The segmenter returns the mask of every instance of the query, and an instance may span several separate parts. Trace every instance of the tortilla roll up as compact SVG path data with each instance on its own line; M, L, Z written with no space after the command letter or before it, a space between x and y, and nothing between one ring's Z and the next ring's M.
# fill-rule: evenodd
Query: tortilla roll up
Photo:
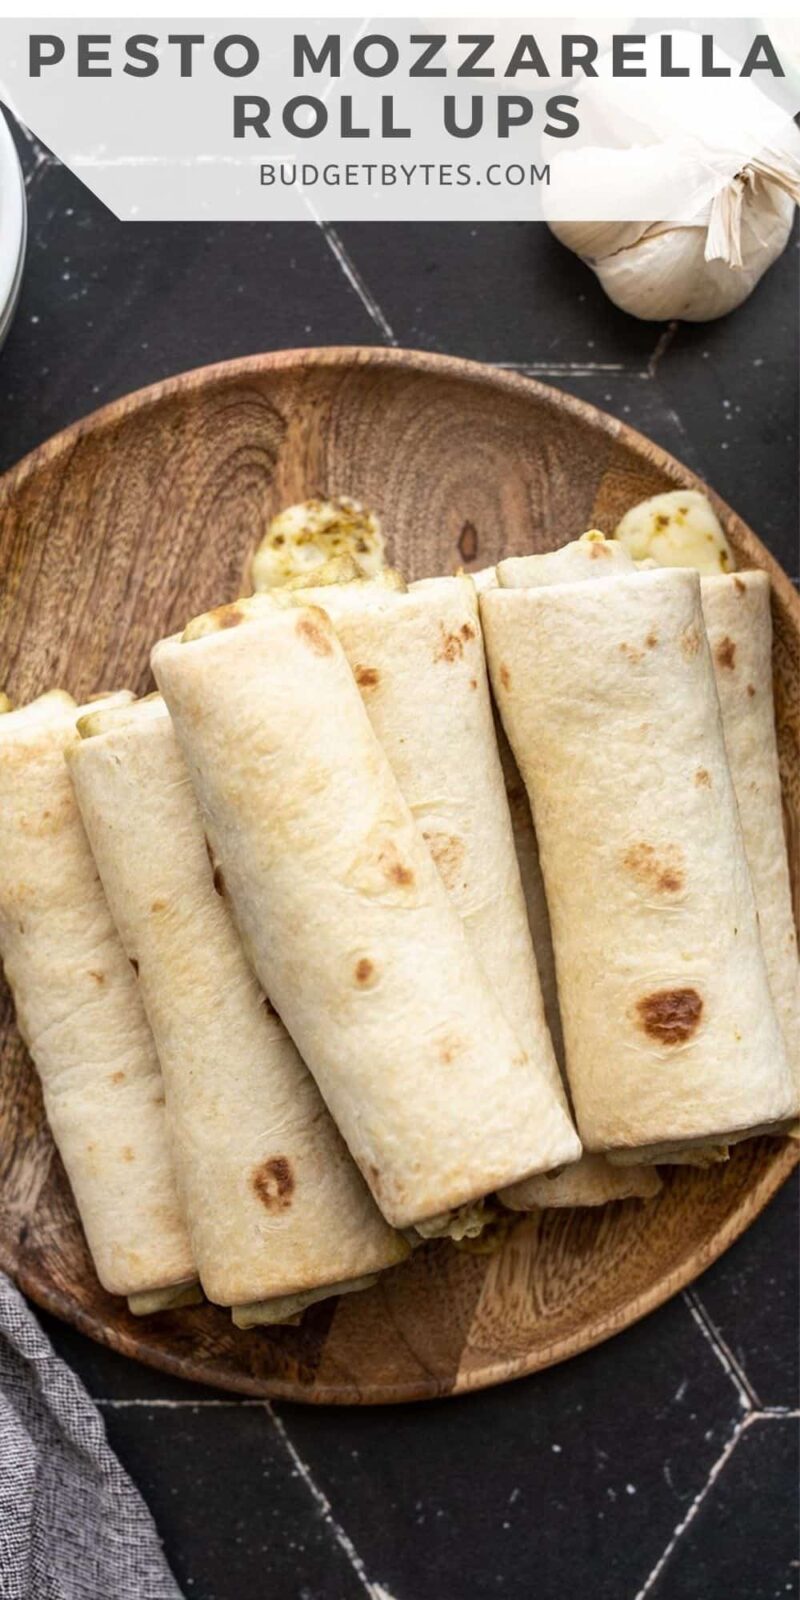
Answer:
M550 921L536 837L527 794L501 724L497 726L497 737L530 929L536 954L546 1018L559 1068L566 1083L564 1048ZM512 1211L599 1207L614 1201L652 1198L663 1186L654 1165L635 1164L622 1168L614 1166L605 1155L584 1151L579 1160L558 1172L535 1176L503 1190L498 1198Z
M353 1281L397 1263L409 1254L406 1242L386 1225L352 1161L297 1050L251 974L227 907L222 869L210 859L197 802L163 700L153 697L117 711L95 713L81 720L82 740L69 751L70 768L85 826L122 943L134 968L162 1066L169 1124L183 1202L203 1289L215 1303L243 1309L235 1319L242 1325L279 1320L287 1303L291 1313Z
M687 1146L729 1142L758 1132L781 1131L797 1111L797 1095L772 1004L701 607L699 576L682 568L623 573L609 580L562 582L546 587L488 590L480 599L494 694L532 805L552 928L568 1076L579 1129L587 1149L656 1162Z
M566 1098L567 1096L562 1027L558 1000L555 964L545 891L529 801L522 780L499 718L493 715L493 725L525 904L526 917L533 945L546 1020ZM559 1171L538 1175L504 1189L498 1197L508 1210L523 1211L601 1206L615 1200L652 1198L662 1186L654 1166L632 1165L623 1172L611 1165L605 1156L583 1152L579 1160ZM488 567L472 574L470 580L479 595L498 586L497 569ZM583 548L577 559L587 573L596 570L593 553ZM511 558L503 565L515 570L530 558ZM552 568L552 556L536 558L549 573ZM603 537L593 533L586 536L587 543Z
M181 1214L167 1133L160 1068L133 972L116 933L83 829L63 753L78 740L75 721L81 713L69 696L57 690L0 718L0 814L4 839L0 862L0 948L21 1031L41 1080L47 1118L69 1180L98 1277L108 1293L127 1296L135 1312L181 1301L196 1278L190 1243Z
M800 970L783 817L772 681L772 626L769 576L761 571L751 571L701 578L702 606L720 703L726 749L738 805L771 992L795 1080L800 1092Z
M516 1178L574 1159L580 1143L556 1097L514 1036L477 960L372 728L340 643L325 612L305 607L252 610L222 607L217 631L189 629L189 639L164 641L153 649L153 670L171 714L250 962L314 1075L329 1109L385 1217L394 1227L410 1227L479 1197Z

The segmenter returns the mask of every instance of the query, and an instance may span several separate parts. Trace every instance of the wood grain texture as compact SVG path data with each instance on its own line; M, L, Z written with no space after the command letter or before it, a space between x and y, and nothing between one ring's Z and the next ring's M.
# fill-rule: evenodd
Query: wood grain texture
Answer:
M573 398L511 374L434 355L361 348L279 353L206 368L127 397L55 437L0 481L0 681L19 702L58 683L80 698L108 686L150 687L149 646L195 613L245 590L251 554L277 509L313 494L348 493L371 504L382 515L391 558L410 578L492 563L505 555L553 548L591 525L612 528L630 503L670 487L705 487L680 464L626 426ZM225 1313L209 1306L138 1321L96 1284L60 1163L44 1126L37 1082L15 1030L9 996L0 996L0 1263L35 1301L99 1340L164 1370L239 1392L321 1402L383 1402L457 1393L533 1371L582 1351L657 1306L714 1260L753 1219L797 1163L798 1146L767 1139L738 1146L728 1164L712 1173L675 1170L655 1203L613 1205L600 1212L555 1212L519 1221L493 1256L466 1254L442 1244L428 1246L369 1292L312 1308L299 1328L236 1333ZM768 570L774 583L776 704L795 904L800 907L800 602L789 581L752 532L711 494L739 562Z

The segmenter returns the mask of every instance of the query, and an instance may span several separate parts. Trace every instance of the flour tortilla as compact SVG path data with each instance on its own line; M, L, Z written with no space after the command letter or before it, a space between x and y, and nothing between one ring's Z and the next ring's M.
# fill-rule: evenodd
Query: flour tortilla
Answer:
M547 904L529 798L501 723L495 718L495 730L530 931L534 947L546 1019L560 1074L566 1086L562 1023L559 1009L555 963ZM579 1160L558 1172L536 1176L503 1190L499 1198L508 1209L523 1211L600 1206L616 1200L650 1198L660 1190L661 1182L654 1166L636 1165L621 1173L602 1155L584 1152ZM531 558L511 558L502 564L508 578L531 580L531 562L536 562L536 574L551 578L555 555L564 556L558 552ZM584 546L603 536L586 535L576 556L570 557L573 567L591 574L597 570L598 559ZM488 567L471 576L479 594L498 586L497 569ZM602 561L601 572L617 564L613 558Z
M510 558L496 567L496 585L486 581L485 587L511 587L517 589L549 586L558 582L581 582L597 579L619 578L622 573L634 573L638 566L655 566L655 562L635 562L627 549L595 528L556 550L548 550L542 554ZM587 1196L597 1195L597 1203L604 1203L606 1198L627 1198L618 1189L620 1179L613 1166L627 1165L626 1183L637 1173L643 1199L652 1192L650 1170L643 1165L637 1166L638 1154L613 1150L605 1167L609 1192L605 1196L597 1186L598 1166L596 1161L587 1168ZM728 1159L728 1147L677 1143L659 1148L659 1162L667 1166L711 1166ZM529 870L531 927L541 924L541 906L547 911L535 837L536 865ZM539 1201L545 1191L539 1179L534 1179L524 1192ZM548 916L543 940L554 963ZM576 1181L574 1174L562 1192L573 1194ZM562 1051L557 1055L561 1067L565 1066L562 1037ZM542 966L547 967L546 957L542 957ZM514 1198L519 1201L521 1189Z
M636 570L637 566L651 567L656 564L650 560L636 564L624 546L594 528L566 545L553 551L504 561L496 570L496 578L503 587L540 587L565 582L611 579ZM659 1158L662 1164L706 1167L728 1159L728 1145L678 1144L660 1147ZM636 1166L638 1152L611 1152L606 1168L611 1189L616 1190L620 1180L613 1168L623 1164L628 1168L628 1179L637 1171L643 1197L650 1193L649 1169L643 1165ZM533 897L533 918L539 917L542 903L546 904L534 835L536 870L530 874ZM594 1190L598 1169L595 1163L587 1176L588 1194ZM533 1180L537 1197L541 1196L543 1185L537 1180ZM565 1194L573 1193L574 1179L565 1187ZM548 918L547 937L551 954L552 950ZM559 1062L564 1069L563 1040ZM626 1197L614 1192L609 1198ZM533 1186L525 1192L535 1193Z
M698 574L672 569L624 574L612 581L565 582L548 587L487 591L480 600L492 680L503 721L532 802L553 933L569 1081L581 1136L589 1150L621 1152L651 1161L676 1144L704 1145L784 1128L797 1110L797 1096L771 999L703 621Z
M726 748L740 815L770 987L788 1055L800 1090L800 971L783 818L772 682L772 629L769 576L756 570L730 575L707 577L701 579L702 605L721 708Z
M497 735L529 923L536 954L546 1016L559 1068L566 1084L565 1055L551 929L535 831L525 787L501 725L497 726ZM639 1164L620 1171L604 1155L585 1151L578 1161L556 1173L537 1176L503 1190L499 1198L508 1209L523 1211L601 1206L613 1201L651 1198L663 1187L655 1167Z
M222 631L155 646L152 665L173 719L250 960L308 1064L334 1117L382 1212L395 1227L412 1226L519 1178L575 1158L579 1142L555 1095L514 1037L488 984L370 724L344 654L326 614L315 608L274 609L254 618L227 606Z
M634 570L634 562L622 545L608 538L600 531L593 529L556 550L527 556L507 558L499 563L496 572L499 586L505 588L543 587L564 582L613 578L628 570ZM495 587L488 582L485 587Z
M254 1302L335 1292L333 1286L395 1264L409 1253L405 1241L386 1225L329 1117L315 1085L278 1017L271 1011L248 966L226 904L223 871L210 860L197 803L163 700L155 696L123 710L86 717L79 727L87 735L69 753L70 767L86 829L126 954L138 970L140 990L162 1065L169 1123L183 1201L201 1281L208 1298L224 1306L249 1306L249 1321L255 1320Z
M195 1278L193 1258L180 1211L166 1129L160 1069L132 971L113 925L79 816L63 754L78 737L75 724L81 710L59 690L0 718L0 813L4 838L0 861L0 951L17 1010L20 1031L38 1068L49 1125L65 1166L100 1282L109 1293L134 1297L157 1290L180 1290Z

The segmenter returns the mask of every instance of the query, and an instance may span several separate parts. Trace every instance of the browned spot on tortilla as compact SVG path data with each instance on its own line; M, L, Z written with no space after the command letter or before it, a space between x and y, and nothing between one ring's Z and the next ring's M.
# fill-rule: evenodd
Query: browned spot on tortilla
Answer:
M368 958L362 957L357 961L354 971L355 978L357 983L362 986L368 984L374 973L374 965Z
M389 864L387 868L387 876L394 882L402 886L408 886L414 883L414 874L412 869L401 862L396 861Z
M717 646L715 652L715 659L720 667L727 670L733 670L735 665L736 647L735 643L726 635Z
M651 649L656 647L658 643L658 636L655 631L651 630L646 637L645 642L647 648Z
M756 693L755 687L751 682L747 686L747 693L750 698L754 697Z
M464 644L462 637L457 633L448 632L444 625L440 623L440 642L434 654L434 661L446 661L452 663L463 656Z
M659 893L677 893L684 887L683 853L679 846L669 844L657 847L645 842L639 842L629 847L623 857L623 866L639 883Z
M301 614L296 623L295 630L298 636L315 655L323 657L333 654L333 648L330 636L330 627L322 612L310 612L306 614Z
M390 842L381 852L378 858L379 863L384 875L390 882L402 887L410 887L415 881L413 869L403 862L400 858L396 846Z
M478 682L476 678L470 678L470 686L472 690L477 690L478 686Z
M611 556L611 549L607 543L596 540L590 541L590 559L593 560L600 558L607 558Z
M234 604L229 604L216 609L213 615L220 629L227 629L237 626L245 620L245 614Z
M120 1070L117 1070L110 1075L110 1081L114 1084L119 1084L125 1081L126 1075L124 1071Z
M711 775L705 767L701 767L696 770L694 782L696 787L700 787L711 788L712 784Z
M218 865L214 867L212 878L214 888L218 895L222 897L225 895L225 881L222 869Z
M734 576L734 583L737 591L743 594L746 593L746 589L747 587L743 580L738 576Z
M466 641L470 640L475 637L475 628L470 624L465 622L462 626L460 631L462 639Z
M104 972L98 970L90 969L89 975L93 978L98 985L104 985L106 980Z
M686 1042L697 1029L703 1010L703 1001L696 989L688 987L656 991L638 1001L636 1008L643 1031L662 1044L676 1045Z
M464 1046L464 1040L456 1034L447 1034L437 1041L437 1054L441 1063L447 1065L463 1052Z
M355 676L357 684L360 688L365 689L376 687L381 679L377 669L369 666L357 665L355 668Z
M273 1212L286 1211L290 1206L295 1183L290 1163L286 1156L282 1155L268 1159L256 1168L251 1177L252 1186L257 1196L268 1211Z
M690 659L697 655L701 646L701 637L699 631L694 625L690 625L681 633L679 642L681 651L686 659Z
M423 830L423 836L446 887L451 890L455 887L464 861L465 847L463 839L456 835L445 832Z
M638 664L643 658L644 652L639 648L626 642L620 642L619 649L625 658L633 664Z
M477 530L472 522L468 520L463 524L458 541L458 549L463 561L469 563L476 559L479 547Z
M511 685L511 678L509 670L506 664L502 663L499 669L499 674L501 683L504 689L509 690Z
M165 1097L163 1091L162 1092L158 1092L154 1095L152 1103L157 1106L163 1106L165 1103Z
M155 899L151 904L151 913L159 913L166 909L166 902L162 899Z
M137 978L139 974L139 965L138 961L134 958L130 958L130 964Z
M122 1157L125 1162L129 1163L135 1161L135 1154L132 1148L128 1144L122 1148Z

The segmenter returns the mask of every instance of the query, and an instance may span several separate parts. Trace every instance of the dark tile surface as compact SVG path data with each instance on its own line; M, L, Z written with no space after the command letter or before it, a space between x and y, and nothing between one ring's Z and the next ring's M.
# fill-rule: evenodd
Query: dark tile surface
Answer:
M281 225L279 230L256 224L121 224L64 168L49 163L36 170L30 184L30 228L26 271L20 305L0 364L0 471L61 427L119 395L173 373L221 359L265 349L319 344L374 342L375 327L322 235L314 225Z
M337 230L349 253L377 297L399 345L454 353L481 360L544 363L553 367L569 362L603 364L611 370L643 369L658 338L661 327L635 321L610 304L592 274L544 228L517 224L424 223L383 225L347 223Z
M270 1416L263 1407L211 1408L146 1407L105 1411L109 1440L138 1483L165 1537L165 1547L174 1572L187 1595L209 1600L229 1600L229 1596L263 1596L278 1600L363 1600L364 1588L357 1571L290 1458Z
M757 1231L746 1233L697 1283L697 1293L716 1330L745 1374L761 1406L797 1407L800 1382L800 1345L798 1341L798 1307L800 1300L800 1182L796 1173L759 1219Z
M786 1483L797 1482L799 1461L797 1418L775 1423L756 1419L744 1429L723 1469L714 1479L649 1592L655 1600L744 1600L786 1600L798 1593L798 1513L781 1518L773 1517L773 1504L782 1502Z
M572 1593L603 1600L774 1600L796 1591L796 1445L789 1417L797 1401L797 1184L791 1186L692 1291L596 1351L530 1380L460 1401L398 1410L327 1412L239 1403L149 1372L45 1318L53 1342L103 1404L111 1441L149 1501L184 1591L203 1600L352 1600L454 1600L495 1595L514 1600L559 1600ZM520 365L624 417L707 477L758 530L794 575L800 573L796 522L798 350L797 252L786 252L748 304L726 322L674 332L629 320L608 304L593 278L539 227L348 226L324 235L312 227L120 225L34 143L21 137L30 203L31 243L22 305L0 363L0 465L7 465L55 429L127 389L218 357L299 344L389 340Z
M656 1316L573 1362L499 1391L418 1409L378 1409L366 1420L355 1412L314 1414L295 1407L277 1408L317 1483L346 1510L348 1530L370 1573L398 1596L427 1600L468 1592L479 1600L494 1596L551 1597L587 1591L596 1600L637 1594L692 1500L701 1490L740 1412L738 1397L711 1347L699 1337L687 1308L679 1298ZM375 1516L375 1482L380 1482L380 1516Z

